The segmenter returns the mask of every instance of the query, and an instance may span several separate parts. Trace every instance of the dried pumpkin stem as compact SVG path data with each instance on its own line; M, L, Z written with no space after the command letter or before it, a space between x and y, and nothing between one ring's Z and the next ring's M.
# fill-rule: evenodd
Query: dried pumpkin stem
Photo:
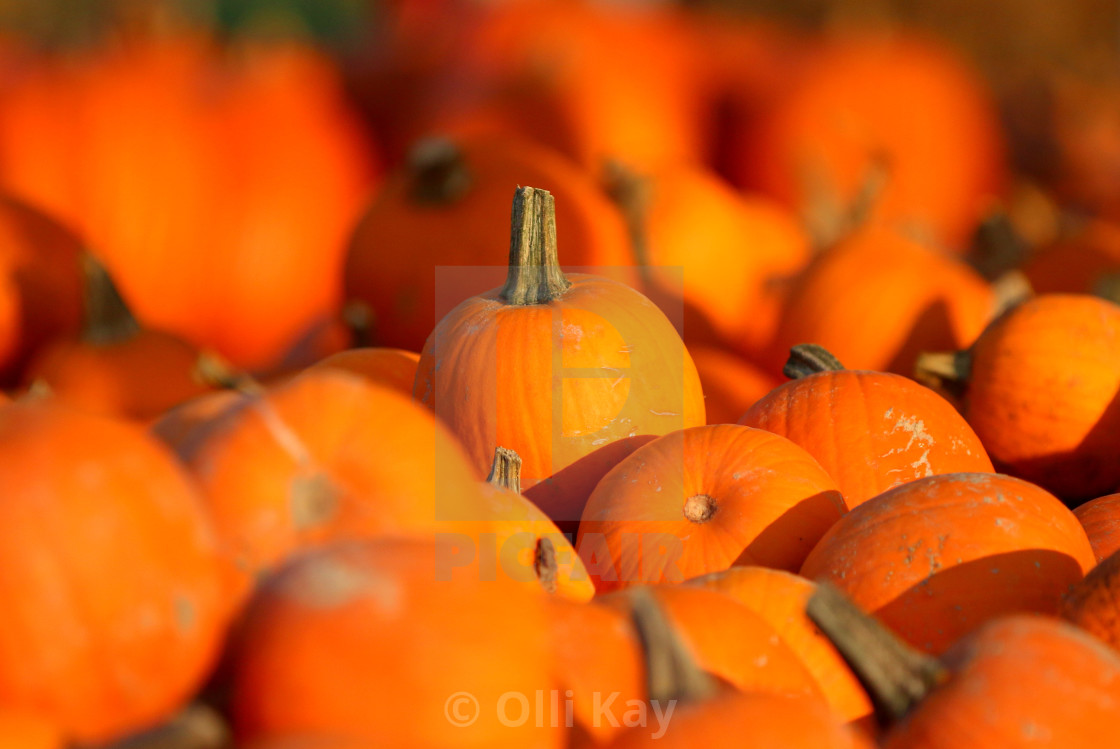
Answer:
M902 719L937 686L947 679L948 671L937 659L915 650L904 643L875 619L861 610L845 595L828 583L820 583L807 605L806 614L838 650L867 691L875 707L877 717L882 724L890 725Z
M999 210L991 213L984 219L976 230L967 260L970 265L987 280L994 281L1009 271L1021 267L1030 250L1029 246L1020 234L1006 212Z
M499 297L508 304L522 306L548 303L560 297L571 285L559 266L557 247L554 199L548 191L530 187L520 187L515 191L512 214L508 277Z
M630 593L631 616L645 654L648 700L662 704L675 700L681 703L701 701L711 698L719 691L715 680L700 668L668 620L664 612L648 588L635 586Z
M789 357L783 368L783 374L790 379L800 379L816 373L831 371L839 371L844 369L840 361L823 347L816 344L798 344L791 348Z
M140 326L128 307L105 266L91 254L85 253L82 257L82 267L85 279L84 320L81 338L84 342L94 344L109 344L127 340L139 332Z
M558 565L555 548L551 540L545 536L538 539L534 555L534 571L541 585L548 594L556 593L558 585Z
M223 718L212 708L202 705L194 705L186 708L178 715L166 723L160 726L123 740L113 745L108 749L225 749L233 745L231 733Z
M961 396L966 388L971 372L971 353L967 350L955 352L924 352L918 355L915 366L915 379L927 387L949 393L955 397Z
M222 357L214 352L208 351L202 351L196 361L193 375L196 380L209 387L226 390L233 390L247 396L257 396L263 393L265 389L263 385L247 373L234 367Z
M488 483L498 488L508 490L518 494L521 494L520 480L522 460L515 450L498 446L496 450L490 473L487 479Z
M604 184L607 194L620 210L626 222L634 258L643 282L648 283L650 279L649 266L648 217L651 185L649 179L639 175L618 160L611 159L606 162L604 169Z
M418 142L408 154L408 168L410 183L409 194L414 201L421 204L442 205L454 202L464 195L470 187L472 179L461 152L455 143L445 138L428 138Z

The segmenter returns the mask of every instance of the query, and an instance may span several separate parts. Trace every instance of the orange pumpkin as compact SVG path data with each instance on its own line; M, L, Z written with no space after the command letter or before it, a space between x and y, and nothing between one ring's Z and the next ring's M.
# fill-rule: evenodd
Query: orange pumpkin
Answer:
M809 216L846 211L866 198L867 183L878 178L884 182L875 200L866 208L873 219L921 233L962 252L988 201L999 192L1006 178L1001 130L992 101L977 79L944 45L912 35L862 33L825 39L773 99L766 102L744 135L736 174L745 186L772 195Z
M347 297L365 303L373 311L372 338L377 345L419 350L438 321L464 299L501 283L504 272L496 252L508 243L509 193L518 185L533 184L553 192L558 199L557 228L566 245L565 260L574 266L629 266L628 240L623 219L590 178L564 157L531 142L505 137L479 137L456 140L432 139L417 143L405 168L390 177L369 208L351 238L344 271Z
M287 43L245 42L222 55L204 38L168 35L87 50L73 59L50 58L28 66L1 98L5 115L0 127L0 184L55 213L81 232L118 281L124 297L144 326L171 332L198 346L215 349L240 366L263 367L275 362L303 335L333 313L340 302L338 280L345 240L371 178L371 156L343 102L337 75L327 61L308 47Z
M690 346L689 350L697 369L705 397L705 410L709 424L725 424L736 423L751 406L780 384L778 380L748 360L729 351L707 346Z
M486 471L498 445L515 450L523 459L522 480L526 495L567 532L573 529L594 486L620 459L653 436L704 423L703 397L693 363L671 323L647 298L621 283L597 276L563 274L558 264L553 199L549 192L524 186L515 195L507 282L504 286L464 301L443 319L428 340L421 355L414 396L429 407L463 442L477 470Z
M0 708L0 749L64 749L66 745L65 737L58 726L32 713Z
M963 412L998 468L1036 483L1073 504L1115 490L1120 484L1120 463L1116 459L1120 424L1120 306L1088 295L1041 295L1021 305L995 321L965 353L924 357L921 368L963 389Z
M906 641L927 652L940 653L955 641L994 617L1016 612L1056 613L1062 594L1096 564L1092 549L1077 519L1060 501L1040 488L1011 477L991 474L951 474L915 480L897 487L853 509L831 529L807 557L800 574L814 581L827 581L845 592L860 606L872 612Z
M816 587L809 580L785 571L755 566L734 566L729 569L690 579L684 584L717 591L729 596L762 618L778 632L783 640L798 656L815 679L828 703L840 718L869 728L872 706L867 695L837 651L805 614L805 608Z
M420 354L402 349L382 348L358 348L341 351L325 358L312 365L311 369L322 368L349 372L363 377L371 382L389 387L406 395L411 396Z
M693 576L726 568L740 555L756 560L756 564L790 570L798 569L814 545L847 510L835 483L813 458L790 441L761 430L732 425L694 427L663 436L636 450L607 473L592 492L580 523L577 548L599 592L641 583L678 582Z
M60 727L68 738L85 744L115 740L167 717L199 687L213 665L222 642L229 612L222 557L196 488L168 451L137 427L38 401L10 405L0 410L0 480L5 490L0 508L0 591L8 611L0 628L0 705L35 712Z
M555 686L544 594L505 580L481 581L477 566L445 567L439 544L430 540L387 538L327 546L298 558L272 578L252 605L234 649L232 718L238 743L297 733L318 733L371 741L377 746L538 747L545 749L564 747L563 712L556 723L542 715L517 723L520 710L532 710L538 690L546 694Z
M1103 220L1094 220L1088 222L1079 232L1040 250L1031 256L1022 269L1035 292L1040 294L1059 293L1095 293L1104 291L1109 278L1120 271L1120 226Z
M917 478L946 473L992 471L992 465L972 429L944 398L904 377L887 373L844 370L836 359L816 346L798 346L793 349L787 371L795 378L760 399L741 419L740 424L764 429L794 441L816 459L835 480L850 509L889 489Z
M942 255L890 229L869 225L822 253L794 283L786 297L782 317L773 338L769 361L776 369L792 345L810 342L825 346L850 368L886 371L911 376L919 352L968 346L982 331L996 310L996 300L989 285L973 270L956 259Z
M1079 582L1072 588L1062 601L1061 612L1062 616L1116 649L1120 649L1120 604L1120 555L1114 553L1101 561Z
M407 534L456 533L460 521L477 521L489 517L482 506L477 474L469 466L457 441L425 411L395 391L344 372L312 370L275 389L246 395L229 403L223 413L202 422L178 444L180 455L200 483L224 550L238 565L237 593L242 598L249 593L253 579L298 551L333 540L368 537L386 533Z
M13 384L35 351L51 339L75 334L80 329L82 312L81 244L75 236L42 213L7 196L0 196L0 386Z
M1120 494L1112 494L1089 501L1074 509L1074 513L1086 532L1098 562L1120 550Z

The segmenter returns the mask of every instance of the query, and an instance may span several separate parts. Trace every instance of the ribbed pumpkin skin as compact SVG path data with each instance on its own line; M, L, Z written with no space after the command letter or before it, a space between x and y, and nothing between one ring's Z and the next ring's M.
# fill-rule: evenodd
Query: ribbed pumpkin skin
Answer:
M1074 513L1085 530L1098 561L1102 561L1120 549L1120 494L1112 494L1089 501L1074 509Z
M517 185L529 185L550 191L555 197L557 230L564 264L573 268L604 265L603 274L631 265L628 234L621 215L591 178L563 156L526 140L480 136L455 140L471 180L462 195L446 204L420 203L412 197L412 178L404 171L392 175L363 216L350 241L345 268L346 296L367 303L376 315L374 337L377 345L420 350L436 324L457 304L502 282L505 272L503 249L510 245L510 195Z
M915 646L932 653L942 653L951 643L994 617L1016 612L1056 613L1062 595L1096 564L1090 544L1075 516L1055 497L1026 481L995 474L951 474L916 480L889 491L851 511L827 533L807 559L800 573L810 580L829 581Z
M973 430L945 399L909 379L893 374L844 370L818 373L783 384L756 403L738 423L761 428L791 440L809 452L836 481L850 509L893 487L922 477L957 472L991 472L993 467Z
M795 280L786 297L782 316L773 337L770 356L775 367L782 363L793 345L815 343L825 347L850 369L886 371L911 377L918 353L965 348L979 336L995 310L995 300L989 285L973 270L959 260L944 255L887 228L872 225L857 231L824 252Z
M1115 490L1120 484L1120 462L1116 458L1120 440L1120 306L1095 297L1075 295L1043 295L1026 302L987 329L971 349L972 362L964 413L998 468L1036 483L1068 501L1084 500Z
M419 357L418 353L401 349L371 347L344 350L327 357L312 365L309 369L321 368L344 371L361 376L371 382L389 387L411 398Z
M726 570L690 579L684 585L717 591L729 596L762 618L778 632L784 641L798 656L817 682L828 703L842 720L868 722L872 715L872 704L859 682L836 650L820 631L805 615L805 607L816 586L807 579L785 571L755 566L734 566Z
M872 749L873 743L842 723L823 700L815 697L733 692L729 691L705 702L679 704L664 723L666 729L663 735L655 735L661 727L652 713L647 726L629 729L608 745L612 749L689 749L700 746L722 749L738 749L747 741L750 746L790 749Z
M464 444L476 470L486 473L498 445L515 450L523 460L521 477L524 494L566 530L580 518L586 499L603 475L633 449L655 436L704 423L703 395L693 362L669 320L647 298L620 283L599 277L570 273L571 288L547 305L515 306L502 303L497 290L464 301L441 321L424 346L413 395L432 410Z
M454 438L423 409L391 389L369 383L350 373L321 370L307 373L261 396L233 401L222 415L204 422L180 444L180 454L201 485L225 551L237 562L239 594L246 595L255 575L269 569L297 551L334 540L392 534L456 533L459 521L479 521L489 517L481 505L479 482Z
M797 656L781 639L780 634L763 619L726 596L714 591L682 586L657 586L650 589L670 622L700 668L728 682L739 690L782 695L807 695L820 696L820 688ZM623 590L596 598L592 605L607 606L626 613L630 612L629 593Z
M599 593L640 583L679 582L693 576L724 569L740 556L749 556L756 564L790 570L798 569L814 545L847 510L835 483L811 456L790 441L764 431L735 425L717 425L692 428L663 436L638 449L603 477L589 499L580 523L577 547ZM706 513L702 519L689 518L690 511Z
M1120 709L1120 659L1115 652L1066 623L1038 616L1019 615L996 620L954 646L943 659L954 674L883 738L883 749L955 749L966 746L981 749L1033 749L1037 747L1104 747L1116 743L1115 717Z
M543 596L506 580L480 581L476 565L444 570L437 544L429 540L390 538L333 545L298 558L272 578L254 601L234 650L232 717L239 742L303 732L367 739L382 747L536 747L554 749L563 746L564 728L536 727L533 719L518 727L502 726L496 712L502 694L515 691L533 700L537 689L547 692L555 685ZM448 719L448 699L463 691L478 700L478 719L470 726L458 726ZM516 717L517 704L509 707L509 716Z
M1061 612L1062 616L1120 651L1120 555L1114 553L1102 561L1081 581L1076 585L1063 600Z
M172 455L138 427L37 401L0 408L0 484L5 488L0 510L0 589L6 613L0 625L0 704L32 711L57 724L71 740L92 744L114 740L168 718L201 684L219 653L229 612L223 559L196 489Z

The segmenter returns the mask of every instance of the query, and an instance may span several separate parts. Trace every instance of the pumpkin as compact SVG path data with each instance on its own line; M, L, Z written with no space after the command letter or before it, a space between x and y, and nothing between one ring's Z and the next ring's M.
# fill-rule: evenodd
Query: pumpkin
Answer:
M1092 546L1097 560L1101 561L1120 549L1120 517L1117 516L1120 509L1120 494L1112 494L1089 501L1074 508L1074 513L1084 529Z
M1056 497L1025 481L997 474L948 474L910 481L855 508L831 528L807 557L800 574L811 580L829 582L851 596L855 603L876 615L906 641L927 652L940 653L959 638L995 617L1016 612L1056 613L1062 594L1096 565L1092 549L1077 519Z
M244 42L220 55L208 39L180 34L135 35L119 45L90 48L71 57L48 57L27 66L0 97L5 115L0 125L0 182L16 194L46 208L80 231L117 281L125 300L145 327L171 332L200 347L213 348L239 366L265 367L280 359L291 345L336 310L345 239L375 170L372 157L343 101L337 74L320 54L296 43Z
M873 693L882 720L889 728L879 745L888 749L947 749L960 746L1016 749L1043 746L1107 746L1114 738L1111 720L1120 706L1116 684L1120 676L1120 656L1073 626L1050 617L1022 614L998 618L958 642L938 660L911 649L831 588L817 591L809 605L809 615L832 640ZM1039 669L1044 669L1046 679L1038 679Z
M1062 616L1116 649L1120 649L1120 607L1118 603L1118 587L1120 583L1120 555L1114 553L1101 561L1079 582L1069 592L1062 602L1061 611Z
M992 466L977 436L947 401L929 389L903 377L888 373L845 370L837 359L819 347L806 345L793 348L786 370L793 379L769 393L748 410L739 423L773 432L803 447L834 478L850 509L891 488L918 478L944 473L992 471Z
M74 235L43 213L5 195L0 197L0 385L13 385L30 358L40 347L52 339L75 334L81 326L82 297L81 243Z
M604 476L590 496L580 523L577 548L599 592L641 583L679 582L693 576L724 569L742 555L755 560L757 564L796 571L819 539L847 510L835 483L811 456L788 440L765 431L734 425L692 427L660 437L636 450Z
M486 471L498 445L515 450L523 459L522 482L526 496L547 513L565 533L572 530L592 489L610 468L650 437L704 423L703 398L696 370L680 338L664 314L638 292L614 280L586 275L565 276L558 265L553 195L543 190L524 186L515 192L507 284L463 302L440 321L423 348L413 395L432 410L464 444L477 471Z
M516 720L519 710L531 710L538 690L548 694L554 682L544 594L506 580L482 580L477 566L447 567L438 540L384 538L337 544L309 552L282 568L263 588L249 610L234 648L232 720L238 743L300 733L318 733L371 741L375 746L540 747L564 747L563 721ZM528 705L508 697L515 694L529 701Z
M689 350L697 369L705 398L705 410L709 424L725 424L736 423L751 406L779 385L779 381L750 361L732 352L709 346L690 346Z
M401 349L365 347L340 351L319 361L311 367L345 371L361 376L374 383L386 386L411 397L419 357L418 353Z
M201 486L224 551L237 563L238 575L235 584L240 601L249 593L254 578L305 548L338 539L370 537L381 534L429 534L440 531L455 535L459 523L489 518L481 504L478 477L467 462L458 443L429 413L392 389L368 382L355 375L325 369L310 371L274 389L248 393L228 403L225 411L200 423L178 443L180 455Z
M198 376L199 350L177 337L163 332L141 329L121 299L106 271L94 258L87 256L86 312L83 332L80 341L58 340L44 347L29 364L23 378L34 388L47 388L58 401L89 412L147 421L155 418L171 407L207 391L210 387Z
M783 640L798 656L816 681L829 705L843 719L869 729L872 706L866 693L834 647L805 615L805 608L816 587L812 581L785 571L755 566L734 566L727 569L687 580L684 584L716 591L729 596L762 618L778 632Z
M464 299L501 283L503 271L498 265L496 251L508 242L509 191L517 185L540 185L558 197L557 228L567 245L566 260L574 266L624 266L630 264L625 222L591 178L558 153L524 140L483 136L456 140L428 139L416 144L405 167L390 176L360 221L350 241L345 268L345 283L347 298L367 304L373 316L371 337L376 345L419 350L438 321Z
M99 743L117 739L161 720L197 690L216 660L229 614L223 558L196 488L169 452L137 426L68 409L44 400L8 405L0 411L0 482L5 487L0 509L0 590L8 610L0 629L0 705L38 713L78 743Z
M1120 419L1120 305L1088 296L1055 294L1036 297L997 319L966 352L924 356L920 369L963 391L963 412L998 468L1044 487L1073 504L1111 491L1120 486L1120 464L1115 460Z
M1023 271L1035 292L1040 294L1061 293L1097 293L1103 296L1109 282L1120 270L1120 226L1100 219L1089 221L1071 236L1065 237L1033 254L1023 266Z
M762 352L775 332L787 283L809 262L809 239L792 213L767 198L742 196L715 174L696 166L666 167L647 176L632 172L618 161L607 170L607 187L628 220L636 263L644 272L643 280L649 292L671 319L678 320L686 343L722 344L746 352Z
M885 371L911 376L919 352L968 346L980 334L996 310L996 300L987 282L962 262L939 253L889 229L872 225L861 229L819 255L807 270L796 279L786 296L782 316L772 339L769 362L776 368L792 345L810 342L824 346L851 368Z
M993 103L976 76L943 45L913 35L864 32L822 40L793 77L763 107L743 134L735 173L743 186L772 195L816 221L816 216L845 212L861 202L872 219L933 237L938 243L962 252L990 197L998 194L1006 179L1001 130ZM877 179L883 183L872 201L868 201L868 185Z
M57 725L34 714L22 711L0 708L0 749L63 749L66 745L65 737Z

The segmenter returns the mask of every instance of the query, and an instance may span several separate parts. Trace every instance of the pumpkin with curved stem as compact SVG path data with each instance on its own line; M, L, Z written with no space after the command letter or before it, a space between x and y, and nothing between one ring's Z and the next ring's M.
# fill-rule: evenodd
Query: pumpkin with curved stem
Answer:
M811 580L829 582L849 594L857 604L873 612L906 641L931 653L941 653L957 639L997 616L1018 612L1056 613L1062 594L1096 564L1088 539L1070 510L1056 498L1036 486L1012 477L992 474L951 474L909 481L855 508L827 532L805 561L800 573Z
M793 379L759 400L740 420L740 424L760 428L790 439L810 453L835 480L850 509L890 488L918 478L944 473L992 471L992 465L975 433L945 399L905 377L881 372L848 371L821 346L794 346L786 370Z
M805 607L816 588L815 584L800 576L784 571L755 566L734 566L729 569L686 580L684 584L714 590L729 596L767 621L798 656L817 682L828 703L843 720L865 726L872 713L872 705L859 683L839 654L812 622L806 618Z
M917 355L923 351L965 347L973 342L996 311L996 299L988 283L960 260L945 256L887 228L873 225L860 229L816 257L813 263L794 281L785 298L785 306L771 344L770 357L772 365L783 359L790 346L810 342L822 345L853 369L886 371L912 376Z
M1113 494L1088 501L1074 509L1074 513L1085 530L1098 562L1120 550L1120 494Z
M726 568L739 556L750 556L757 564L790 570L798 569L814 545L847 510L835 483L812 457L790 441L762 430L732 425L694 427L663 436L636 450L604 476L590 497L580 523L577 548L599 592L641 583L678 582L693 576Z
M1120 678L1120 656L1071 625L1052 618L1023 614L998 618L958 642L938 660L911 649L830 586L821 586L808 605L808 615L832 640L867 686L887 729L879 745L888 749L949 749L962 746L1016 749L1043 746L1106 746L1115 739L1111 720L1120 706L1115 684ZM1039 664L1045 664L1046 679L1037 680Z
M411 397L419 358L418 353L401 349L369 347L344 350L327 357L312 365L309 369L328 369L346 371L363 377L371 382L389 387Z
M252 604L233 650L233 724L239 743L299 731L365 739L379 746L537 747L552 749L564 746L563 724L503 721L499 712L504 703L512 719L520 706L502 695L519 694L532 701L538 690L548 693L555 683L555 667L549 646L546 595L507 580L482 581L477 566L446 567L439 544L429 539L386 538L331 545L300 557L274 575Z
M1116 460L1117 436L1120 432L1120 306L1091 296L1054 294L1036 297L997 319L967 351L924 356L918 368L963 391L963 413L998 468L1042 486L1072 504L1115 490L1120 484L1120 461Z
M572 266L607 266L601 272L631 264L625 225L622 218L589 177L560 155L528 141L508 138L478 137L453 140L431 138L415 145L406 168L392 176L365 213L351 239L345 270L346 295L367 305L373 313L372 336L376 345L419 350L438 321L463 299L500 284L504 274L496 251L508 242L509 191L517 185L534 184L551 191L557 199L556 227L566 246L565 261Z
M623 457L654 436L704 423L703 398L693 362L669 320L644 296L618 282L595 276L565 275L558 266L553 196L546 191L524 186L515 192L507 284L462 302L440 322L422 351L414 392L463 442L477 470L486 471L499 444L516 451L523 459L522 482L526 496L547 513L563 531L572 531L595 484Z
M218 656L230 612L225 563L196 487L169 452L137 426L67 409L46 400L13 404L0 409L0 480L5 490L0 509L0 590L8 612L0 626L0 699L7 708L29 710L55 723L72 740L90 744L112 741L161 720L199 688Z

